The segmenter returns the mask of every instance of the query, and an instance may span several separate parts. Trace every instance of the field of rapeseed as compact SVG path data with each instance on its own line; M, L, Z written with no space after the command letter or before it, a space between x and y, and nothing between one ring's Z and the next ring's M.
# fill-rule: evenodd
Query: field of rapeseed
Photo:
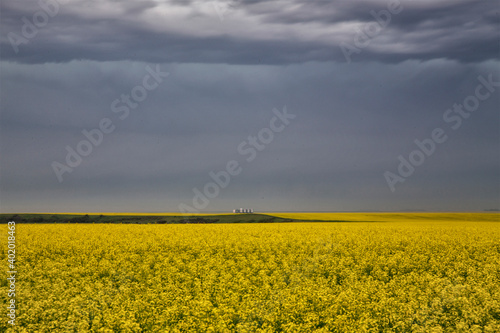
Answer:
M14 329L7 322L6 310L8 285L5 278L0 281L0 293L3 304L0 331L15 332L500 332L500 223L491 222L418 221L401 223L326 223L183 225L119 225L114 224L78 225L69 224L17 225L17 274L16 289L17 317ZM1 262L7 267L7 249L4 245L0 251ZM5 225L2 235L8 235Z

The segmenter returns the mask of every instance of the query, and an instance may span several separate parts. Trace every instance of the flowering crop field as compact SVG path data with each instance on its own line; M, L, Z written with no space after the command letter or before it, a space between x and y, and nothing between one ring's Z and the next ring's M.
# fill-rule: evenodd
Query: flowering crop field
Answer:
M500 224L495 222L464 222L437 219L433 222L416 220L395 222L236 224L180 225L62 224L17 224L16 326L7 324L6 306L2 306L1 332L141 332L500 332ZM7 280L0 280L0 292L3 304L7 304ZM3 245L0 255L7 268L7 250Z

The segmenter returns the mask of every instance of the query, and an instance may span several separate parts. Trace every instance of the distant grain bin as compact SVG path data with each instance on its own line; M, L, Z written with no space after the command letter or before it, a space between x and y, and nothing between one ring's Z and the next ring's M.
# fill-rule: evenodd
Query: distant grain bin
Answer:
M237 208L239 209L235 209L234 208L233 213L254 213L254 210L253 209L241 208Z

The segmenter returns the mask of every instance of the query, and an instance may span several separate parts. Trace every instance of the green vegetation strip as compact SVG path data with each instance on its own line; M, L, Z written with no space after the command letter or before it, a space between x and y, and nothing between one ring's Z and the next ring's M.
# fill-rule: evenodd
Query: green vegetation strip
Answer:
M163 216L153 215L117 215L95 214L80 215L66 214L0 214L0 223L6 223L13 220L17 223L84 223L139 224L197 224L220 223L261 223L284 222L292 222L297 220L287 218L283 218L262 214L234 214L214 215L180 216L167 215Z

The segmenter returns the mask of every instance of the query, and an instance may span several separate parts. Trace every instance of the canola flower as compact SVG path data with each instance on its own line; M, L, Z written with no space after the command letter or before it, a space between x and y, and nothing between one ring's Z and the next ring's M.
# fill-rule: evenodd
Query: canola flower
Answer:
M2 306L1 332L500 332L500 224L493 222L453 222L443 219L436 222L346 223L223 224L219 225L129 225L99 224L17 225L18 314L16 327L8 327L5 306ZM4 305L7 301L7 283L3 278L0 282L0 293ZM7 262L6 248L0 254L3 263Z

